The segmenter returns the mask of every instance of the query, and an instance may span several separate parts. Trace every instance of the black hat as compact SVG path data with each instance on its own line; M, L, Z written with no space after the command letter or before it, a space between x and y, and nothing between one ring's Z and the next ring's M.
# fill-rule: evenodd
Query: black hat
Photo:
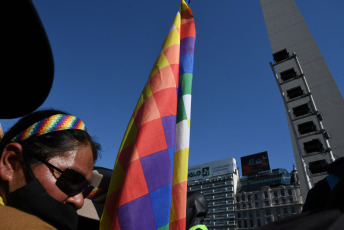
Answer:
M52 86L54 71L54 66L52 53L48 39L40 19L31 1L32 0L3 0L0 8L2 20L2 29L1 56L2 54L1 69L2 73L0 79L0 118L16 118L30 113L35 110L44 102L48 95Z

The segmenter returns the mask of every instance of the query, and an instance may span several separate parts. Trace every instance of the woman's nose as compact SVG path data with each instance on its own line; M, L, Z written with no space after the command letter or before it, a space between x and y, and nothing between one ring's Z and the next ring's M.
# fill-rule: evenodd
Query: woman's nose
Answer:
M68 203L73 204L76 209L77 210L81 208L84 204L84 198L82 193L80 193L74 196L70 197L67 198L66 203Z

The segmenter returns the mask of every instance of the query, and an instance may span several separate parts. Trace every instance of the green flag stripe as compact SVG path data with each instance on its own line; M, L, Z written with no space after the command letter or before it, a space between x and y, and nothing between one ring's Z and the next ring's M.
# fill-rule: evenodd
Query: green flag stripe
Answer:
M181 122L179 121L187 120L187 117L184 104L183 97L179 97L181 98L178 98L177 111L178 111L177 114L177 119L176 123Z
M181 89L182 95L191 94L192 86L192 84L193 74L189 73L185 73L180 76L181 80L180 79L181 85L179 86Z

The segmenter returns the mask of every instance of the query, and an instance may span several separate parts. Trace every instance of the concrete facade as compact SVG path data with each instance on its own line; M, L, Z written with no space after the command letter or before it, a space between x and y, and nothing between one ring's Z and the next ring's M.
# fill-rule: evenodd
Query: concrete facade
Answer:
M263 174L258 174L250 178L244 178L240 179L237 192L235 196L235 204L236 226L238 230L245 229L257 229L264 225L284 218L287 216L293 215L301 213L303 204L300 187L298 183L290 184L291 175L286 170L276 169Z
M291 55L295 52L300 68L298 68L297 63L292 60L286 61L274 66L275 76L276 76L285 105L294 153L296 165L300 176L300 183L303 200L305 198L310 187L327 175L326 172L321 172L313 173L309 168L310 164L322 163L323 162L329 163L334 159L344 156L344 100L329 70L327 65L304 20L294 1L295 0L260 0L260 1L273 54L285 49ZM296 118L293 113L294 108L306 104L312 104L308 115L300 118ZM295 70L298 77L287 82L282 81L281 73L291 68ZM298 89L305 94L293 100L287 97L291 89ZM300 127L306 124L313 124L315 130L305 133L300 132ZM313 140L317 140L315 144L321 147L318 151L306 151L306 146L312 143Z

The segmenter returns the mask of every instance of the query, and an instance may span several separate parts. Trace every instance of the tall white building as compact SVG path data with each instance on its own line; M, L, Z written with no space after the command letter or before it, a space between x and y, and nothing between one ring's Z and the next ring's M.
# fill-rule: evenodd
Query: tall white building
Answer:
M236 166L236 160L233 158L227 158L225 159L211 162L190 167L188 173L188 191L198 191L205 195L208 203L208 214L204 223L208 228L210 230L220 229L229 230L235 230L236 228L234 206L234 197L236 192L238 179L239 179L239 173Z
M270 63L284 102L287 115L297 169L300 176L300 182L302 197L305 199L307 192L315 183L324 178L327 174L324 168L325 165L344 155L344 101L342 96L301 14L293 0L260 0L261 5L269 37L273 55L274 62Z

